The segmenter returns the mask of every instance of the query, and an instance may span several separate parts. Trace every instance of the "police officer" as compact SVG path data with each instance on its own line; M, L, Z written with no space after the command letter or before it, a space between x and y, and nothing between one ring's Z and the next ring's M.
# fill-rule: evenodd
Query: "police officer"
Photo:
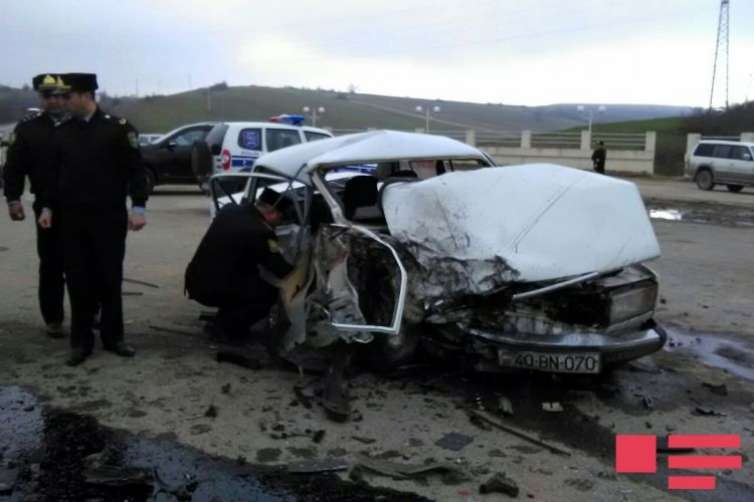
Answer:
M71 88L67 105L73 118L58 128L55 138L55 181L47 194L39 222L42 227L61 225L67 284L72 307L71 352L66 364L73 366L80 364L92 353L94 343L93 320L98 302L101 308L100 333L104 349L123 357L134 357L134 349L125 344L121 291L127 229L138 231L146 225L145 210L147 195L146 174L141 160L136 129L124 119L108 114L99 108L95 99L97 80L95 74L73 73L62 75L62 81ZM132 202L130 214L125 203L129 194Z
M606 152L605 146L603 141L600 141L597 147L594 151L591 158L592 158L594 170L598 173L605 174Z
M24 191L26 177L29 178L31 192L36 195L47 189L51 179L50 159L53 153L52 137L54 132L67 118L64 96L67 90L58 74L38 74L32 81L34 90L39 92L42 113L29 115L17 125L10 137L10 142L4 174L5 182L4 190L7 201L10 218L15 221L23 221L26 216L21 197ZM40 259L38 293L39 304L48 335L54 338L63 337L64 303L64 280L62 247L59 227L44 229L37 224L37 252ZM36 217L40 216L42 209L40 197L36 196L32 206Z
M186 290L190 298L206 306L219 307L216 322L210 326L215 335L242 342L248 335L250 326L268 316L271 308L278 300L278 290L262 277L259 267L281 279L292 271L291 265L287 263L280 252L273 228L280 223L285 212L292 207L291 200L270 189L265 189L254 205L247 203L227 205L220 210L208 229L186 271Z

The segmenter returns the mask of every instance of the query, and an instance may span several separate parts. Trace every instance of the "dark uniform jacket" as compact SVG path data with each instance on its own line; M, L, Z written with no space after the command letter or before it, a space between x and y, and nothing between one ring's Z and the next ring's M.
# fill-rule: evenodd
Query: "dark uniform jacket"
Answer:
M252 204L244 203L240 205L229 204L219 211L208 229L186 271L185 286L189 297L207 306L220 306L241 301L253 301L255 291L268 291L270 286L258 287L263 280L259 272L259 266L281 278L289 274L292 268L280 254L275 233Z
M146 172L140 155L137 130L124 119L106 113L98 108L88 122L82 119L71 119L57 129L54 139L54 156L51 160L54 166L55 179L50 190L44 194L44 206L57 205L63 208L70 208L99 210L124 208L127 195L131 197L133 206L145 207L147 197Z
M599 168L604 168L606 159L606 151L604 147L599 147L594 150L592 157L592 160L594 165Z
M51 160L53 156L53 135L62 122L57 122L48 113L42 113L22 120L14 129L7 152L7 158L4 170L4 193L8 201L15 201L20 199L24 191L26 177L29 178L31 192L39 196L47 190L53 178L54 170Z

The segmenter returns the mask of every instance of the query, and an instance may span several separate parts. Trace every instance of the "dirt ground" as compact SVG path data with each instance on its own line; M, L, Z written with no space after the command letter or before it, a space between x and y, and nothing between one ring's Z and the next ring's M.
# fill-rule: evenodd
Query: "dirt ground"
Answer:
M102 424L150 438L169 438L211 454L270 466L330 457L352 463L360 452L404 463L451 462L469 472L471 479L456 484L438 476L417 480L398 480L367 473L366 483L416 493L435 500L500 500L504 495L479 495L478 486L496 472L504 472L520 486L522 500L754 500L754 392L754 219L754 190L733 194L726 191L701 192L692 184L669 180L636 179L651 207L689 211L702 208L709 217L700 222L654 220L664 256L652 264L661 276L661 298L656 318L670 329L670 342L666 349L600 379L562 378L523 374L476 377L445 367L419 367L400 375L358 374L350 381L357 417L344 425L328 421L317 404L309 408L295 396L293 388L313 378L263 359L263 369L255 371L215 362L216 348L203 333L197 316L205 309L182 296L183 272L209 222L207 200L188 188L160 189L150 202L149 225L143 232L129 235L125 277L155 284L158 288L132 283L123 285L127 338L139 351L135 360L124 360L98 350L82 367L66 368L67 341L44 337L36 305L36 257L32 222L13 223L0 214L0 385L18 385L33 390L49 405L96 417ZM666 435L670 432L742 435L743 470L719 472L716 492L668 492L666 463L661 456L658 475L614 475L614 434L631 433ZM470 408L497 414L501 396L510 399L515 415L498 419L570 452L570 456L560 455L501 430L480 428L469 421ZM565 411L550 414L542 410L542 401L560 401ZM440 440L453 433L459 444L449 446ZM217 416L205 416L213 404Z

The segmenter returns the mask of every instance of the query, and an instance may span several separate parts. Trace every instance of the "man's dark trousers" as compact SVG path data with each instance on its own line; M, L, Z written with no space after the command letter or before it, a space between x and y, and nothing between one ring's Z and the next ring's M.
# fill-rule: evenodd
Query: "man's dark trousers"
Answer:
M240 341L245 340L252 325L268 316L271 309L277 301L279 294L277 288L264 281L254 281L254 284L239 284L234 295L220 305L216 319L217 324L231 337Z
M63 248L61 227L56 225L48 229L42 229L37 222L36 226L37 234L37 251L40 261L38 295L39 303L44 322L48 324L62 323L64 319L64 293L65 289ZM43 208L35 202L33 206L35 216L37 221Z
M128 219L127 209L123 207L111 209L67 208L62 211L62 225L65 271L72 311L71 342L72 349L90 353L94 344L92 326L97 305L101 306L100 334L104 348L111 348L123 341L124 333L121 289Z

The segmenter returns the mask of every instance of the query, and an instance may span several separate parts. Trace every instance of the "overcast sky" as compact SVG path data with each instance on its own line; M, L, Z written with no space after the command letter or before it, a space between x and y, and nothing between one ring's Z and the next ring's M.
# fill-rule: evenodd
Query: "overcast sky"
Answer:
M6 0L0 10L0 83L20 86L37 73L48 71L97 71L103 89L116 94L176 92L225 80L231 85L284 85L345 89L352 83L359 92L528 105L559 103L637 103L706 106L709 99L719 0L289 0L285 1L229 0ZM730 93L732 103L754 97L754 0L731 0Z

